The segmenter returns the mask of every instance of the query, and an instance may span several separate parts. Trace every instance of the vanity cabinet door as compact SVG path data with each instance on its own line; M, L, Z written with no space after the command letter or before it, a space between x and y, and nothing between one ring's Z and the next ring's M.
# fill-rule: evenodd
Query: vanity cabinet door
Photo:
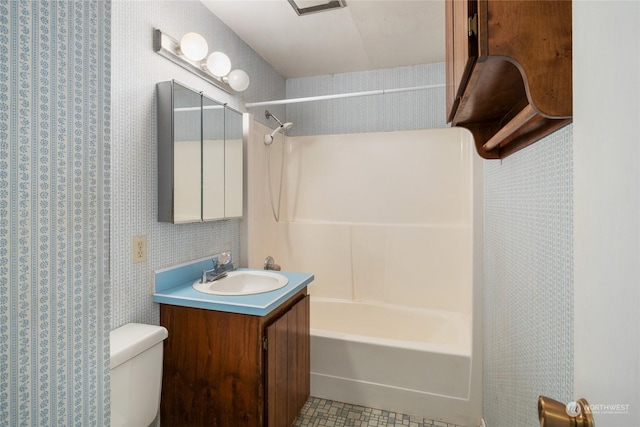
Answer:
M264 427L264 406L261 390L264 384L261 376L263 355L261 345L262 329L260 325L261 318L256 316L161 304L160 309L160 324L171 331L170 339L165 340L164 345L161 409L162 426L241 427Z
M288 427L293 424L309 396L310 390L309 371L310 373L309 303L310 297L306 296L274 322L266 328L267 350L266 363L267 367L266 380L267 418L269 427Z

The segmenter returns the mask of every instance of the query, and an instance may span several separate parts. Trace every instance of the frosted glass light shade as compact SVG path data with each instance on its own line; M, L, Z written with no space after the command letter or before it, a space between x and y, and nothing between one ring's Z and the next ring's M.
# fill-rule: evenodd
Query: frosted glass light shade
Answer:
M191 32L186 34L181 38L180 43L180 50L184 56L193 61L199 61L203 60L206 56L208 51L208 45L204 37L197 33Z
M246 72L240 69L236 69L231 71L226 79L231 88L236 91L240 92L246 90L248 87L250 82L249 77Z
M217 51L210 54L207 60L206 65L208 70L214 75L218 77L222 77L228 75L231 69L231 62L228 56L222 52Z

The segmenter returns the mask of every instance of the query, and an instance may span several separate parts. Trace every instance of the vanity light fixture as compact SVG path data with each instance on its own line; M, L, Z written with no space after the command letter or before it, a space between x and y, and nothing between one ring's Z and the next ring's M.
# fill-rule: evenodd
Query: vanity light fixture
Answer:
M222 52L217 51L212 53L207 57L208 45L204 37L197 33L186 33L179 42L158 29L154 29L154 51L160 55L188 70L230 94L232 91L241 92L248 88L250 81L246 72L240 69L231 70L231 62L228 56Z
M194 32L191 32L186 34L182 37L177 51L193 61L200 61L204 59L208 51L208 45L204 37L199 34Z
M228 56L222 52L217 51L210 54L206 62L206 67L214 76L221 77L225 76L230 73L231 69L231 62Z

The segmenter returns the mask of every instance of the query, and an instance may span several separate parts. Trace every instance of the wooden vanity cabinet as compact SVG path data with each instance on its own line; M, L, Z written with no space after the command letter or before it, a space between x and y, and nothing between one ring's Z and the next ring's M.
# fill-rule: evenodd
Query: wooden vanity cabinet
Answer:
M310 395L309 298L305 288L266 316L257 316L162 304L160 308L160 324L171 332L164 344L163 380L161 402L161 420L163 426L272 427L290 427Z
M446 97L447 119L452 125L468 128L474 136L478 153L485 158L503 158L525 147L570 123L572 116L572 13L571 0L446 0L445 16L446 22Z

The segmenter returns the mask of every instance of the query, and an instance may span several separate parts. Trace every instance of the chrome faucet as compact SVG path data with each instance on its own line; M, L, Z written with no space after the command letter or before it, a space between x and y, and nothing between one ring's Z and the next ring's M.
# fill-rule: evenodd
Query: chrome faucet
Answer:
M213 264L213 268L209 270L202 270L202 275L200 283L206 283L210 281L209 278L210 278L209 274L212 273L216 274L216 270L218 269L218 260L219 259L215 258L212 260Z
M231 252L223 252L217 256L212 259L213 264L213 268L208 270L203 270L200 283L206 283L214 281L222 278L226 276L228 272L234 269L233 265L231 262Z

